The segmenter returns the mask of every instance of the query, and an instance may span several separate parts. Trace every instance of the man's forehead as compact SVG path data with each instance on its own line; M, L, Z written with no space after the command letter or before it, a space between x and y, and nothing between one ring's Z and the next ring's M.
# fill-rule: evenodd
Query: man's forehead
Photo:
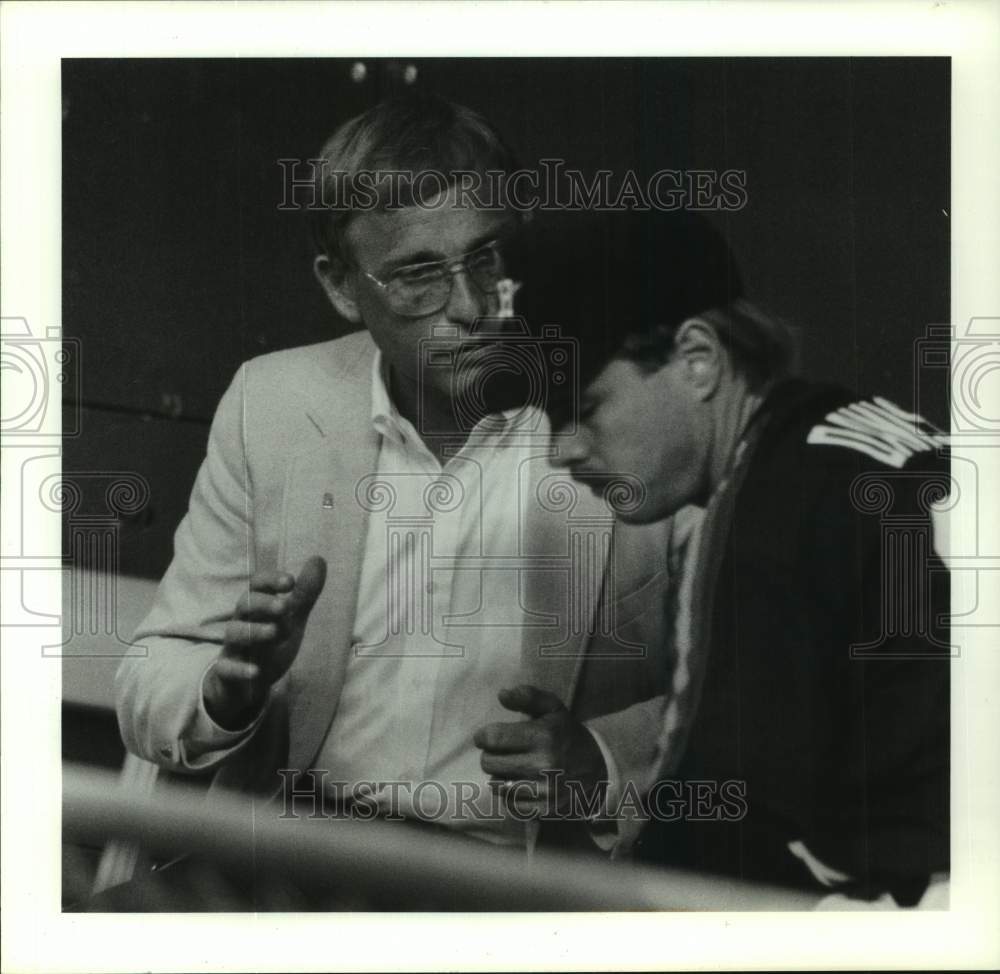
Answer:
M606 362L600 369L587 383L582 394L584 399L602 399L622 388L622 386L637 378L638 366L633 362L621 356L615 356Z
M347 229L347 239L352 251L359 259L384 263L397 262L419 254L444 258L460 252L494 235L510 222L510 214L504 211L487 210L457 202L451 195L421 204L393 209L370 210L353 218Z

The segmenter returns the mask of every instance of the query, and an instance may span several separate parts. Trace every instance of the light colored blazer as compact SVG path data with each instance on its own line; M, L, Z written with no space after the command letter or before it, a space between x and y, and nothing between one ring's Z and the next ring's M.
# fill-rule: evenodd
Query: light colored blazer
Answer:
M174 558L159 587L153 607L135 634L135 642L148 647L148 656L124 659L116 679L117 713L128 750L174 771L215 768L217 784L273 794L277 768L309 769L332 723L350 651L367 516L354 493L360 480L376 470L378 441L371 420L371 377L375 346L365 331L338 340L263 356L244 364L220 402L187 513L176 532ZM671 640L665 639L666 524L639 528L615 524L611 558L599 532L591 537L590 571L604 587L597 613L598 634L588 637L571 619L578 609L568 567L570 527L585 539L589 525L608 524L603 503L553 470L568 487L549 496L573 502L541 504L541 490L525 498L523 594L526 608L550 616L552 623L523 644L523 681L552 691L602 735L624 779L643 781L650 775L670 663ZM225 626L254 572L263 569L296 571L313 554L322 554L330 564L326 584L312 612L296 662L273 690L264 721L243 744L224 756L187 760L182 745L185 730L194 719L202 676L222 645ZM615 631L601 633L601 620L613 619Z

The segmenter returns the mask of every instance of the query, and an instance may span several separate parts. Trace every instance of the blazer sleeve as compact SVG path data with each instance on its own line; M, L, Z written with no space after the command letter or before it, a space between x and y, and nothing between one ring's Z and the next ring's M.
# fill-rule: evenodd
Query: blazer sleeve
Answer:
M659 776L664 760L662 730L672 688L670 683L677 660L676 632L678 625L687 625L684 592L685 566L697 547L704 516L703 509L688 506L669 519L665 540L667 563L666 585L657 587L653 592L655 625L649 630L650 658L655 667L655 693L618 711L594 717L586 722L589 729L597 735L611 756L614 770L609 786L608 806L617 811L618 844L616 854L623 855L635 840L647 818L642 800Z
M585 722L586 726L597 732L614 759L618 778L624 788L625 783L631 783L636 795L644 794L652 783L650 779L658 756L658 733L667 699L663 694L633 705L618 712L593 718Z
M135 633L133 642L146 648L146 655L125 657L116 675L116 708L121 733L128 751L172 770L195 771L213 767L244 746L261 722L254 722L244 735L205 734L206 723L200 713L202 678L222 646L226 626L254 571L253 492L246 450L244 415L247 369L244 364L222 398L212 424L206 453L190 497L189 508L174 536L174 556L156 594L152 608Z

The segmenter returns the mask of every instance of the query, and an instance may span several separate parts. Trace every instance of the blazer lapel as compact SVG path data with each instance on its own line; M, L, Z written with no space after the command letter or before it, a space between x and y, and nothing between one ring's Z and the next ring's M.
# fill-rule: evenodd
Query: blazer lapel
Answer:
M289 466L285 494L284 562L294 573L310 555L322 555L328 562L327 582L310 615L300 652L288 676L289 720L289 766L300 772L311 767L331 724L342 687L352 640L358 590L366 537L367 515L355 496L356 485L376 468L378 440L371 423L370 381L372 353L360 355L333 377L326 397L320 397L307 415L319 434L316 447L298 455Z
M526 681L557 694L565 704L589 715L606 712L662 691L670 646L664 635L663 601L668 577L666 566L668 521L633 526L616 520L605 500L546 463L536 485L521 494L532 499L524 519L523 553L526 566L522 597L527 608L550 618L548 627L527 629L521 659Z
M541 471L537 483L522 485L522 496L528 499L522 526L523 596L527 608L550 618L549 626L526 629L522 650L522 665L525 681L556 694L569 706L586 650L587 639L599 605L611 539L613 519L604 503L585 487L573 482L571 477L540 460Z

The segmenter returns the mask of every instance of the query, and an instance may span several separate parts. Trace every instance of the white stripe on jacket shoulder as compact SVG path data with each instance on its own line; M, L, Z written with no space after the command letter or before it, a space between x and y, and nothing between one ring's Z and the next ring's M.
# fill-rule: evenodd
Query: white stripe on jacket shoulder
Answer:
M808 434L807 443L815 445L834 445L856 450L895 468L901 468L916 453L948 446L949 436L918 415L905 411L884 398L876 397L871 400L851 403L828 414L824 423L814 426Z

